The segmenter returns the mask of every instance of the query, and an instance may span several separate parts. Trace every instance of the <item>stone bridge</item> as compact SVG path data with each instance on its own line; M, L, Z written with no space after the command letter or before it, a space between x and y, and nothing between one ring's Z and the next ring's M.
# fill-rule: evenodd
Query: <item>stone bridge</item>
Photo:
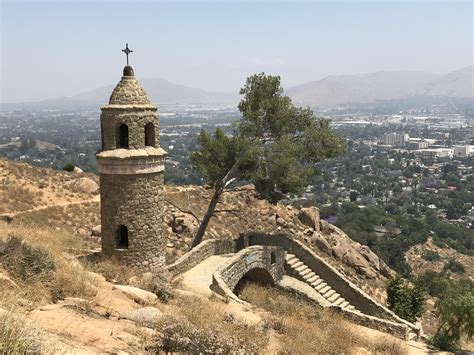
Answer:
M243 281L250 280L269 284L293 293L305 299L316 307L331 309L352 322L389 333L404 339L419 336L421 331L419 327L400 318L391 311L377 302L352 283L322 258L301 242L283 234L272 235L260 233L245 233L235 240L209 240L205 241L170 265L166 267L174 277L180 276L184 286L207 295L216 293L236 302L246 303L238 297Z

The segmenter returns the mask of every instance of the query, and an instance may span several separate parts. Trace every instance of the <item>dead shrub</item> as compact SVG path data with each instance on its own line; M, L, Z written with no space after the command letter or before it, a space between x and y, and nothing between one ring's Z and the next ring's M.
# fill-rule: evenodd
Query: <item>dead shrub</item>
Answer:
M401 355L408 354L408 351L405 345L399 341L391 338L387 336L383 336L370 340L370 345L367 347L376 354L393 355Z
M148 350L156 353L167 352L206 353L239 354L252 354L261 353L268 343L268 334L262 327L251 325L234 320L230 322L223 306L207 300L196 297L181 297L174 298L170 304L180 311L178 312L166 314L158 320L155 328L160 334L155 343L149 346Z
M41 341L41 332L28 323L23 316L0 310L0 354L20 354L43 353L47 351Z
M172 276L167 270L163 269L158 272L153 274L149 273L143 274L134 285L135 286L153 293L157 295L158 299L163 303L168 303L172 299L173 295L172 280Z
M106 280L112 283L123 284L128 284L130 279L135 275L135 271L131 268L125 265L118 260L114 258L110 257L102 257L95 261L90 263L89 267L91 271L95 272L104 276Z
M40 247L31 244L21 239L11 235L6 241L0 242L0 261L7 270L16 278L24 282L50 281L53 278L56 267L51 254L46 250Z
M265 318L266 326L280 334L281 345L279 350L280 354L334 354L349 353L357 346L367 347L368 343L364 337L355 333L352 325L337 315L329 311L317 308L293 295L282 291L252 283L247 283L240 296L247 301L272 313L272 315Z

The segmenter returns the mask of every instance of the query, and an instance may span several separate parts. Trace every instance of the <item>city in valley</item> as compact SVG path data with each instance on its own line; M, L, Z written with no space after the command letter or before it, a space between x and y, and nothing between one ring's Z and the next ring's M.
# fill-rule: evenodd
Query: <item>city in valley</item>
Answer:
M0 354L343 354L405 355L474 353L474 73L472 33L473 3L465 1L296 2L286 1L115 1L0 1Z

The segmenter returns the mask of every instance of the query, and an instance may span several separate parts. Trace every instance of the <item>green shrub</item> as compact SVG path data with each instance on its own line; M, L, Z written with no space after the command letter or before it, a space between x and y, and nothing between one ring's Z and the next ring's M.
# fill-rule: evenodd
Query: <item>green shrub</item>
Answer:
M440 323L437 331L431 340L432 344L444 350L450 351L455 350L463 334L471 340L474 335L474 288L472 282L462 280L458 281L448 280L436 304L436 309L440 319Z
M415 322L417 317L419 317L423 314L424 308L424 302L425 292L420 283L416 282L414 286L411 286L398 274L387 283L387 301L390 309L396 313L399 316L411 322Z
M446 271L450 271L456 273L464 273L465 271L465 267L459 262L451 258L450 258L444 266L443 270Z
M68 162L70 163L66 163L63 167L63 170L66 171L70 172L74 171L75 167L75 164Z
M430 250L426 250L423 254L422 256L425 260L430 261L437 261L441 259L441 257L437 252Z

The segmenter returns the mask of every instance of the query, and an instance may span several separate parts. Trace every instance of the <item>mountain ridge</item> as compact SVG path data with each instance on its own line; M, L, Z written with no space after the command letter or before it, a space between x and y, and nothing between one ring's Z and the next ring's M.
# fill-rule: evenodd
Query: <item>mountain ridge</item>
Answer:
M469 66L443 74L436 74L419 71L382 71L352 75L330 75L316 81L312 81L291 87L286 92L297 104L315 107L326 107L351 103L368 103L380 100L390 100L407 98L413 96L433 96L474 97L474 90L473 86L474 78L474 66Z
M390 100L407 98L413 96L438 96L474 98L474 66L469 66L444 74L436 74L420 71L403 70L393 71L381 71L359 74L329 75L319 80L310 81L287 88L285 92L298 105L324 108L343 104L358 103L367 103L384 100ZM236 105L239 100L238 93L227 93L213 92L198 88L177 84L163 78L142 78L140 81L152 101L157 104L229 104ZM5 103L1 104L4 108L27 107L92 107L96 108L107 103L115 84L110 84L76 94L68 97L62 96L34 102L14 103Z

